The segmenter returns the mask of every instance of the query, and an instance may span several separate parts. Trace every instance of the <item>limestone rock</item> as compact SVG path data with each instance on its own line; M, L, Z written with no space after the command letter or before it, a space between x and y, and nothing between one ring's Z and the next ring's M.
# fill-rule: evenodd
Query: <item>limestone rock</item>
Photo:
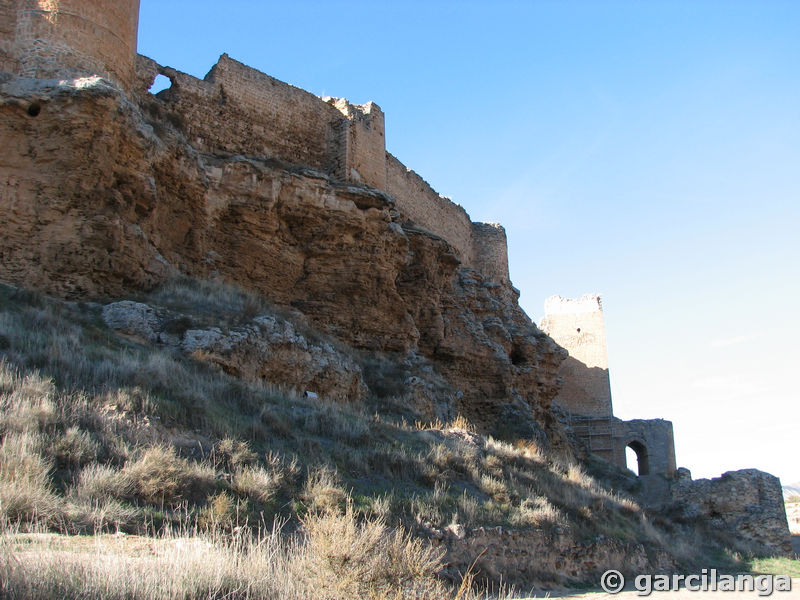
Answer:
M310 326L366 355L397 365L394 386L404 392L404 381L410 381L409 408L430 417L462 414L484 431L507 437L534 437L551 446L568 447L549 409L558 386L557 368L565 352L535 326L518 305L518 292L507 282L489 281L463 265L447 241L412 225L385 192L344 183L322 173L266 157L212 153L188 137L180 117L169 112L167 105L149 95L135 103L103 79L82 83L12 80L0 85L0 132L6 149L0 156L0 278L72 299L112 298L153 288L176 274L223 279L305 315ZM337 397L352 399L364 396L356 367L331 356L324 345L297 346L288 332L267 323L252 323L241 331L214 331L207 326L183 338L162 330L160 342L208 351L223 368L261 378L279 378L279 371L259 365L267 357L281 356L292 385L323 393L326 386ZM149 340L151 320L144 314L139 325L124 325ZM325 374L338 370L337 383L324 383ZM35 101L41 108L34 118L26 108ZM370 393L379 402L391 399Z
M325 399L342 402L364 400L367 391L363 381L361 367L348 355L339 351L332 344L322 341L311 341L296 331L292 324L272 316L261 316L254 319L251 325L231 329L223 333L221 329L189 330L185 332L181 348L188 353L201 351L205 359L219 365L225 370L249 380L262 380L299 391L308 390Z
M791 539L780 482L777 477L755 469L746 469L724 473L720 478L692 480L687 470L683 469L672 485L672 512L678 519L689 522L698 520L703 521L720 530L727 530L741 538L751 541L772 553L789 556L792 552Z
M158 340L158 330L160 322L155 310L146 304L130 301L121 301L109 304L103 307L102 316L106 325L111 328L127 334L140 337L150 342Z

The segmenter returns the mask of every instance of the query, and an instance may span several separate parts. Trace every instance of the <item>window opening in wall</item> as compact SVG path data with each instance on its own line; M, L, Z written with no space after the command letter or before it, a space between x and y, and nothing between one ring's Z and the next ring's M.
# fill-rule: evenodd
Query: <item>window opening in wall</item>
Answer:
M169 89L172 85L172 80L168 77L159 73L155 78L153 83L149 89L150 93L155 95L162 91Z
M635 472L638 476L649 475L649 467L647 450L645 446L639 442L635 441L629 444L626 448L626 464L629 469Z

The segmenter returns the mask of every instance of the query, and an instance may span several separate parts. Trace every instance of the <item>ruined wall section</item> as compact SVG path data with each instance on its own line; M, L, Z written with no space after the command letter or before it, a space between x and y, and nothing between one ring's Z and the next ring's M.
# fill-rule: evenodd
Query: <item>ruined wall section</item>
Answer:
M205 79L214 85L222 101L230 103L246 113L248 124L255 129L254 134L265 141L265 155L272 155L325 171L335 168L339 151L338 140L342 119L341 113L318 97L304 90L280 81L230 58L224 53Z
M373 102L369 102L365 105L352 105L345 99L331 99L327 101L337 108L347 119L342 131L345 138L341 146L343 154L339 164L343 171L340 176L343 179L362 183L385 191L387 183L387 166L385 144L385 117L379 106Z
M720 478L692 480L689 470L680 468L671 487L672 502L671 511L681 520L689 522L700 521L717 530L728 531L739 537L762 546L773 553L789 557L792 552L791 539L780 480L771 474L754 469L746 469L724 473Z
M661 475L672 478L676 470L676 464L673 426L671 421L660 419L637 419L625 421L615 418L613 422L613 430L615 445L613 462L622 467L626 467L626 448L633 443L643 449L647 467L645 475Z
M279 159L332 173L340 169L340 132L345 118L336 108L310 93L270 77L223 54L205 78L201 80L160 65L144 57L139 57L137 90L140 95L145 93L158 73L170 78L173 86L157 95L167 111L179 116L182 127L193 145L206 151L256 155Z
M42 78L65 78L90 75L100 75L117 83L126 90L130 88L134 79L139 9L139 0L117 0L113 3L102 0L0 0L0 66L20 76Z
M342 180L367 185L389 193L395 198L398 210L421 227L447 241L455 250L462 263L480 272L485 278L504 283L509 281L506 234L503 228L495 224L472 223L464 208L435 192L428 183L385 150L385 117L379 106L371 102L364 105L354 105L343 99L323 99L270 77L224 55L203 80L160 65L148 58L139 56L137 66L136 94L157 111L165 111L172 121L178 124L194 147L209 152L224 152L273 158L319 170ZM169 77L173 86L148 99L147 91L158 73Z
M472 223L468 214L462 207L437 193L422 177L407 167L391 154L386 153L387 173L387 186L386 191L396 199L398 209L415 223L446 240L456 251L460 260L468 266L473 266Z
M561 365L560 374L564 382L555 403L563 409L577 415L608 418L612 417L612 407L604 320L600 295L589 294L577 299L571 299L554 296L545 301L545 315L539 327L569 352L569 358Z
M485 278L504 283L509 281L506 232L501 225L489 223L473 223L468 214L462 207L436 192L424 179L389 153L386 153L386 191L394 197L400 212L428 231L445 239L454 249L463 264L476 270Z

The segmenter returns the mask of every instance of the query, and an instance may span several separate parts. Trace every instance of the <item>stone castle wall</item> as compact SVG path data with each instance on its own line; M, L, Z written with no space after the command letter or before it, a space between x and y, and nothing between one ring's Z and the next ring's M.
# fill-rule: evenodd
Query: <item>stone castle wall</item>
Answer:
M640 475L664 475L671 478L676 470L676 463L673 427L672 422L664 419L637 419L625 421L615 418L613 422L613 431L615 440L614 449L614 463L621 466L626 466L626 448L630 446L636 451L639 462Z
M125 89L129 89L134 78L138 26L139 0L117 0L110 2L103 0L0 0L0 68L24 77L61 78L97 74L116 82Z
M437 193L423 178L400 162L397 158L387 153L387 192L395 197L399 210L417 224L448 241L455 249L463 263L473 266L472 223L467 213L462 207Z
M496 281L509 281L507 249L507 239L505 229L497 223L486 223L474 222L472 226L472 252L474 268L486 276Z
M168 76L173 85L157 96L163 106L153 105L153 111L166 111L174 125L178 123L193 146L205 151L268 157L318 170L344 181L370 186L396 196L398 208L421 226L453 245L462 263L495 280L508 281L507 255L503 228L474 225L462 208L436 193L423 180L386 152L384 113L377 104L353 105L343 99L324 99L273 78L224 55L202 81L136 54L139 0L0 0L0 71L33 78L71 78L96 74L115 82L127 92L144 99L157 74Z
M383 112L377 104L370 102L362 106L351 104L344 99L338 99L332 103L348 119L347 126L343 130L345 137L341 150L343 159L337 164L339 176L344 179L363 183L382 190L387 191L387 163L385 147L385 121Z
M256 155L282 159L323 171L343 171L343 160L338 132L345 124L345 118L339 110L310 93L275 79L223 55L203 80L160 65L144 57L138 57L136 92L141 96L146 94L156 75L161 74L170 78L172 86L158 95L164 107L178 118L182 128L193 146L206 151Z
M385 117L379 106L372 102L356 106L343 99L324 99L273 78L223 55L203 80L160 65L143 55L138 58L135 92L143 98L158 74L167 76L172 84L170 88L159 93L154 101L174 116L192 144L203 151L264 156L316 169L342 180L366 185L385 191L395 198L398 210L421 227L445 239L455 250L462 263L480 272L484 277L501 282L509 281L506 235L503 228L494 224L473 223L464 209L436 192L418 175L385 150Z

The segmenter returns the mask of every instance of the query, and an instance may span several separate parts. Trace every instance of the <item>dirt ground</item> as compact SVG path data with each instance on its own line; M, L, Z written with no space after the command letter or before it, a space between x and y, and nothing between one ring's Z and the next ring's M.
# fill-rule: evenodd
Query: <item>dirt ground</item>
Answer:
M759 595L757 591L749 592L739 592L721 591L713 592L689 591L684 589L667 592L653 592L648 596L640 595L636 589L627 589L617 594L611 594L601 590L588 592L584 591L564 594L557 592L543 592L534 596L525 597L525 600L532 598L549 598L553 599L562 598L570 600L639 600L643 598L648 598L652 600L699 600L703 599L732 600L751 600L769 598L773 600L795 600L800 599L800 579L792 579L792 590L785 592L773 592L771 596Z

